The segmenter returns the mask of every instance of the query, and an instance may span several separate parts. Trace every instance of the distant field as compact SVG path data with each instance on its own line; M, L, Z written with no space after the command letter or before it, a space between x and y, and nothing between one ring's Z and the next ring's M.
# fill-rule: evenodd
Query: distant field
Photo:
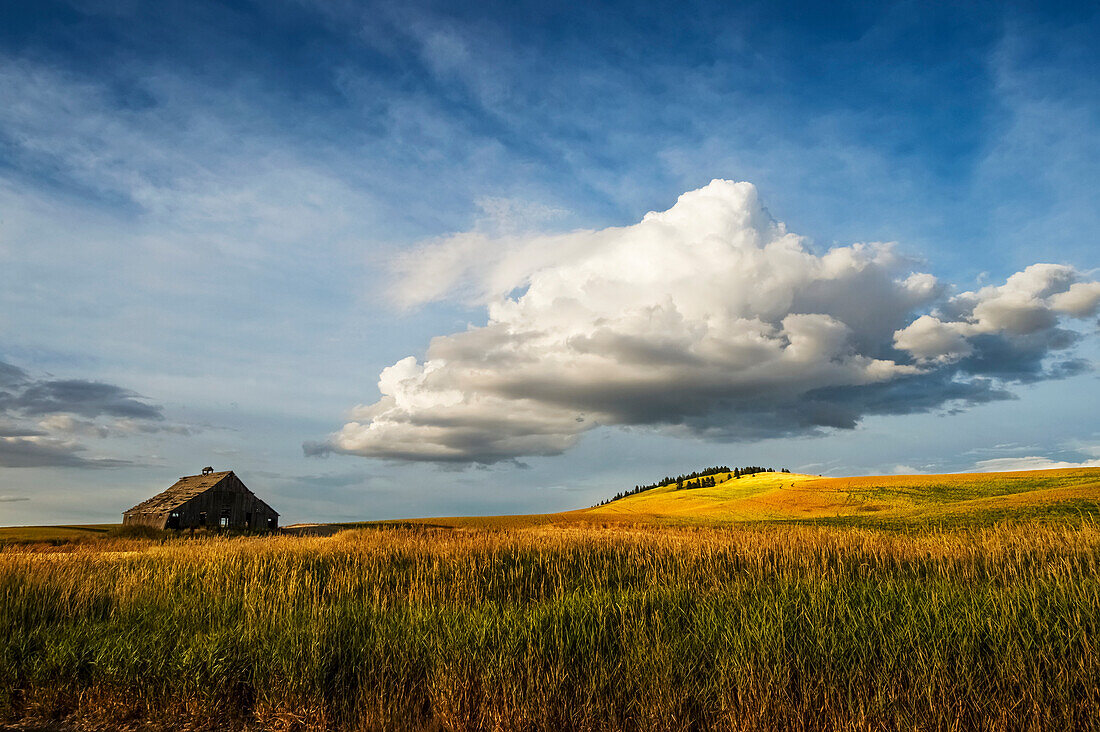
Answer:
M504 529L557 525L603 526L650 523L663 526L700 526L745 523L799 523L878 527L919 528L923 526L980 526L1012 521L1100 519L1100 468L996 473L872 476L829 478L804 474L768 473L728 480L721 474L715 487L676 490L674 486L659 487L601 506L557 513L507 516L479 516L405 519L398 521L312 524L289 528L292 534L331 534L344 529L374 526ZM115 538L122 524L0 527L0 545L42 543L57 544Z
M1100 519L1100 468L999 473L881 476L830 478L800 474L766 473L722 482L711 488L677 490L672 486L654 489L585 512L598 516L675 517L692 521L747 522L766 521L829 521L877 523L989 523L1007 519L1091 515Z
M374 522L357 529L318 525L273 536L128 537L111 526L0 530L0 663L0 721L37 729L434 730L947 730L1100 729L1100 528L1095 516L1099 470L1000 474L845 478L768 474L693 490L656 489L598 508L548 515ZM71 534L85 539L64 546L48 543Z
M874 476L831 478L802 474L768 473L728 480L721 474L715 487L677 490L674 485L652 489L601 506L560 513L508 516L413 519L389 525L415 524L454 528L518 528L549 525L593 525L652 524L664 526L707 526L752 523L795 523L917 529L930 526L988 526L1011 521L1100 520L1100 468L1075 469L992 473ZM349 528L369 524L341 524Z
M0 527L0 547L9 544L19 544L40 542L50 544L56 544L85 541L113 537L122 524L91 524L89 525L30 526L18 527Z

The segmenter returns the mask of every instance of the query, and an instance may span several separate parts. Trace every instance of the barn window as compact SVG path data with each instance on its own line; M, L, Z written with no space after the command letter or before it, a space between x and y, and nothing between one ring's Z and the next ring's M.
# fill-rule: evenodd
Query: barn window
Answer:
M198 522L200 526L207 526L207 512L199 512L199 517Z

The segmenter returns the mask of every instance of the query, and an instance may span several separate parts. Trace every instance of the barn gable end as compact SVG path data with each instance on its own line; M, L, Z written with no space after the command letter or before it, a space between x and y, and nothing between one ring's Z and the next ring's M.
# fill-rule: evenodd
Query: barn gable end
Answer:
M272 530L278 527L278 513L251 492L232 471L214 472L207 468L202 474L183 477L168 489L126 511L123 516L123 525L145 525L160 529L181 529L204 528L212 530Z

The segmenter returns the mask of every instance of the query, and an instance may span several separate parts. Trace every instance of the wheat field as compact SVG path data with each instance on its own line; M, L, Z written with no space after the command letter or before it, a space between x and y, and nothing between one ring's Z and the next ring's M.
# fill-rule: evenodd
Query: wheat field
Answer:
M792 525L710 528L564 524L500 530L411 528L346 530L333 536L125 540L58 547L9 547L0 554L0 720L134 729L515 730L1095 729L1100 715L1100 528L1090 520L915 531Z

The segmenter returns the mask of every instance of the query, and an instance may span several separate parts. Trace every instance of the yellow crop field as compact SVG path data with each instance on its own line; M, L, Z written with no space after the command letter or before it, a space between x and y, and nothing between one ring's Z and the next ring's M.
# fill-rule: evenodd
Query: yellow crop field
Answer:
M429 518L386 523L391 526L414 525L445 528L505 529L552 525L562 526L660 525L699 526L797 522L875 527L961 525L984 526L1009 521L1076 520L1081 519L1100 520L1100 467L1016 472L832 477L793 473L762 473L737 479L718 474L715 487L678 489L673 485L654 488L595 507L557 513L506 516ZM317 533L366 524L346 524L337 526L311 528L305 533Z
M586 516L639 520L677 519L682 521L721 522L857 519L865 521L926 521L971 519L994 521L1001 518L1055 516L1082 513L1100 515L1100 468L993 473L875 476L831 478L802 474L768 473L719 481L714 487L677 490L674 485L656 488L582 512Z

